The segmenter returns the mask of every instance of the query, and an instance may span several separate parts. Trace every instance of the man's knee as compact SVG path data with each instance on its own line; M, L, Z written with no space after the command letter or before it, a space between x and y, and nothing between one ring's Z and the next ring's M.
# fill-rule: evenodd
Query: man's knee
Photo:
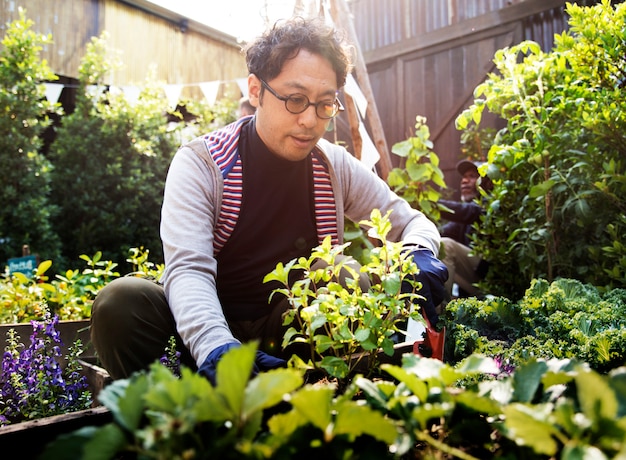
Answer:
M142 367L162 355L169 336L175 334L175 324L167 303L162 287L151 281L135 277L123 277L112 281L99 292L92 307L91 324L91 340L102 363L114 378L118 378Z

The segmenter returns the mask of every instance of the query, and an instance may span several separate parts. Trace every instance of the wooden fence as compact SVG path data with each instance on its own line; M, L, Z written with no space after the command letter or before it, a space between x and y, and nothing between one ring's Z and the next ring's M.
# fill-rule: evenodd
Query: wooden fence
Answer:
M452 187L457 187L459 179L454 167L461 157L460 133L454 126L455 117L473 102L473 91L494 68L493 57L496 50L527 40L537 41L545 51L552 48L554 35L567 29L567 19L564 9L566 1L555 0L354 0L349 3L359 44L367 66L368 75L387 142L390 147L395 143L413 135L416 115L425 116L430 129L435 151L440 157L447 184ZM502 123L494 117L487 117L490 125L497 128ZM392 154L391 161L398 165L399 159Z

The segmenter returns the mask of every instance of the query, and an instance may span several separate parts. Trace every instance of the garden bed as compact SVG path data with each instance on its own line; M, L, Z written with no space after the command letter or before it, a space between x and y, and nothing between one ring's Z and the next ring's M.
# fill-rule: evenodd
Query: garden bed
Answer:
M96 400L100 391L113 380L103 368L95 364L95 358L79 359L82 369L81 374L85 376L94 401L91 408L74 412L22 422L0 427L0 452L16 452L15 458L26 459L37 458L47 444L63 434L72 432L84 426L100 426L110 422L112 418L110 411Z

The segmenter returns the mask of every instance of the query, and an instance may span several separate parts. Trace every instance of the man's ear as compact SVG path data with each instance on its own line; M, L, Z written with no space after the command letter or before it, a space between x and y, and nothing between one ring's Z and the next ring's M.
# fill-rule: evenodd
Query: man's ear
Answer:
M262 87L262 83L256 75L250 74L247 81L248 85L248 97L250 102L255 108L260 106L260 95Z

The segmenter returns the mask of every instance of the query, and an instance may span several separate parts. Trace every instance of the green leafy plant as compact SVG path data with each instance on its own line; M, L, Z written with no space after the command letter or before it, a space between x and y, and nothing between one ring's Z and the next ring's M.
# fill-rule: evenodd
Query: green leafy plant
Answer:
M626 393L626 369L620 366L608 375L600 375L576 360L529 360L509 375L499 379L474 377L481 375L487 377L500 371L494 360L473 354L454 367L438 361L405 354L402 367L387 365L382 366L399 382L357 380L356 384L363 389L367 401L393 419L399 420L412 452L422 458L440 458L441 453L461 459L494 458L617 458L626 452L626 409L624 397ZM462 387L457 384L468 379L479 382Z
M437 202L441 196L441 190L447 188L443 173L439 167L439 156L432 150L433 144L430 138L430 133L425 117L416 116L415 136L393 145L392 152L405 160L402 168L393 168L388 175L387 181L391 188L413 206L423 212L435 221L439 220L440 214Z
M327 383L305 384L302 371L294 368L272 370L251 378L257 344L249 343L229 351L218 364L216 387L200 375L183 367L181 377L174 376L168 368L155 363L149 370L112 383L99 393L99 399L112 413L112 421L106 425L85 427L60 437L45 449L41 459L88 458L114 459L131 455L140 458L163 458L288 459L296 457L345 459L461 458L466 460L484 458L524 458L532 460L550 458L619 458L626 453L626 367L617 368L606 375L598 374L576 360L529 360L510 374L500 377L501 369L493 359L474 354L455 365L411 354L404 354L401 365L383 364L384 375L374 380L358 375L342 395Z
M101 251L97 251L91 258L84 254L79 257L87 265L81 269L69 269L51 279L48 273L52 266L52 261L48 260L41 262L31 276L16 272L12 274L6 272L0 280L0 324L27 322L31 320L42 320L45 313L43 305L62 320L83 320L91 317L91 307L96 296L104 286L120 276L116 263L110 260L103 260ZM150 251L141 247L129 249L128 263L132 265L132 271L125 276L139 276L159 281L164 268L163 264L156 264L149 260Z
M551 283L539 278L532 282L524 297L515 302L502 297L493 297L482 300L472 298L452 300L447 306L445 314L446 332L446 359L454 363L474 353L480 353L498 358L504 362L516 367L532 358L559 359L575 358L587 363L590 367L599 372L606 372L626 362L626 289L616 289L602 294L594 287L572 279L558 279Z
M394 335L398 333L401 325L411 316L422 322L419 311L411 311L412 302L417 296L419 287L411 276L417 272L416 264L402 253L402 243L392 243L386 240L391 227L388 215L382 216L379 210L373 210L369 221L360 222L362 226L371 228L370 235L380 243L370 251L368 262L360 269L370 281L371 287L365 292L359 284L360 274L349 263L354 259L339 257L347 245L333 246L328 238L314 250L309 258L294 259L285 265L279 263L274 271L265 277L264 282L277 281L284 287L275 290L273 295L283 294L287 297L291 306L284 319L284 324L291 325L283 339L283 348L293 344L306 344L311 358L311 367L321 369L331 376L344 381L353 375L364 361L368 374L375 371L379 364L378 350L391 357L394 353ZM414 289L403 293L402 286L408 283ZM295 273L303 273L302 277L292 282Z
M551 52L542 52L538 44L528 41L497 51L494 58L498 72L491 75L475 89L475 102L456 119L459 130L474 130L481 122L485 111L495 114L506 122L506 127L498 132L489 151L487 173L495 185L486 213L480 224L481 237L474 241L476 252L490 261L490 269L483 283L483 291L518 299L533 278L574 278L606 289L623 286L626 278L625 230L626 214L626 100L623 96L626 71L624 30L626 22L626 4L603 1L592 7L584 7L568 2L569 30L555 37L555 46Z
M97 451L104 458L115 458L115 453L132 452L142 455L164 458L180 458L190 456L198 458L240 458L259 450L259 458L264 451L254 444L263 423L263 411L280 403L284 397L302 384L301 373L292 369L280 369L264 373L249 382L257 347L250 343L229 351L218 363L216 387L212 386L206 378L183 367L179 379L168 368L157 363L153 364L148 373L138 373L129 379L114 381L99 394L100 401L113 412L113 423L97 428L84 429L72 436L77 445L74 458L81 458L81 449ZM59 458L54 455L67 455L67 451L61 451L51 447L43 458ZM60 449L68 449L68 441L62 441Z
M44 82L57 79L45 60L40 58L41 49L52 42L52 36L39 34L32 30L34 22L26 18L26 11L20 8L18 19L6 25L0 53L0 108L0 170L2 174L2 185L0 195L0 262L21 255L23 244L29 244L33 254L38 254L43 258L57 258L60 254L60 243L57 231L50 221L58 210L49 199L51 188L51 164L42 151L44 146L43 135L51 124L51 117L61 114L60 105L47 102Z
M129 253L129 258L126 259L132 266L131 276L139 276L157 281L160 280L164 270L164 264L160 263L155 263L149 260L150 251L142 247L137 248L130 248Z

